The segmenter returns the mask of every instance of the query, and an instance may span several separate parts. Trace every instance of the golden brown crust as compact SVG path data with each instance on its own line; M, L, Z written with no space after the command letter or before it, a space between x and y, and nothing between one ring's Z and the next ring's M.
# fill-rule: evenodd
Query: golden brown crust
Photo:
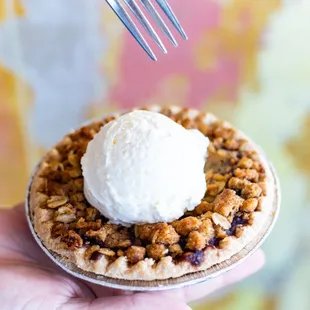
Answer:
M47 248L60 254L83 269L116 278L150 280L181 276L187 273L205 269L230 257L244 247L258 232L268 214L272 203L273 185L271 175L268 166L255 147L244 135L234 129L229 124L217 120L213 115L200 113L194 110L174 108L159 111L187 128L197 128L207 135L211 142L206 170L207 190L204 198L194 211L186 213L182 218L172 223L164 223L137 225L128 228L107 223L106 219L86 201L83 192L83 179L79 162L86 149L88 143L104 123L111 121L111 117L82 128L65 137L58 145L47 154L35 175L30 191L30 206L35 230Z

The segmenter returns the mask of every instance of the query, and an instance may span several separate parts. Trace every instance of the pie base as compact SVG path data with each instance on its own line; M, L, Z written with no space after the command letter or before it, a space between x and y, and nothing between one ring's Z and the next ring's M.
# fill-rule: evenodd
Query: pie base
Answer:
M108 260L104 254L99 260L87 260L84 258L86 249L83 247L75 251L67 250L60 246L61 242L60 237L53 239L51 235L51 229L53 224L51 221L53 215L51 210L41 208L42 196L38 191L42 183L42 179L38 177L44 168L44 165L39 165L32 182L30 186L29 205L31 219L36 233L45 247L49 250L53 251L60 255L63 260L74 264L81 269L87 271L113 278L129 280L139 280L150 281L167 279L180 277L187 274L205 270L211 267L219 264L227 260L239 252L249 244L254 238L258 236L268 217L275 217L274 206L276 187L275 189L276 180L264 155L255 144L250 141L243 133L238 132L239 138L246 138L250 143L251 147L259 153L259 161L262 163L266 173L266 189L267 193L262 202L260 212L255 212L252 226L245 226L243 233L240 237L230 236L230 241L228 246L223 249L212 247L207 247L203 250L204 254L202 262L196 266L187 261L180 261L176 263L171 256L162 257L158 262L151 258L146 258L133 265L129 265L126 256L120 257L110 264ZM209 113L206 122L213 122L216 118ZM156 110L156 107L151 110Z

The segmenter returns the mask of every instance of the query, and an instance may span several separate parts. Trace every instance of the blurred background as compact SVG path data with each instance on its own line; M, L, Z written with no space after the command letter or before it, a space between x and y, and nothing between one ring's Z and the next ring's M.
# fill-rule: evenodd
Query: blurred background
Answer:
M266 253L267 261L265 268L256 275L237 285L193 305L194 309L246 310L305 310L310 309L309 281L310 277L310 181L310 0L169 0L189 36L188 42L179 39L180 46L177 50L164 41L170 52L164 56L158 51L159 62L155 63L149 59L130 36L103 0L55 0L51 1L31 0L0 0L0 206L9 207L23 199L27 180L39 157L69 130L77 126L86 119L114 110L150 104L189 106L211 111L228 120L244 131L263 147L274 163L280 177L283 194L281 215L275 229L263 247Z

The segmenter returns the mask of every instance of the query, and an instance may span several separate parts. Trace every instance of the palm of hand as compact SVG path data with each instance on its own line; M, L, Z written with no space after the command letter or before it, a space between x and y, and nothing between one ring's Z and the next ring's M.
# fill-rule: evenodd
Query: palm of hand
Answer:
M105 309L145 309L149 310L156 309L170 309L181 310L190 309L186 304L186 302L198 299L228 284L238 281L256 271L263 265L264 259L262 252L258 252L241 265L223 276L202 284L178 290L154 293L136 293L116 290L90 284L71 277L58 268L41 250L33 239L27 225L23 205L8 211L0 211L0 289L1 309L8 309L12 310L19 309L31 310L42 309L52 310L60 309L71 310L86 309L90 310Z

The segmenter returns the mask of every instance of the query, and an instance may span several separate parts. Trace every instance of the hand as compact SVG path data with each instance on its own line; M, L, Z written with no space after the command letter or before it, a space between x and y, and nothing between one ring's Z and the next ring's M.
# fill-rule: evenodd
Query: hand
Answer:
M23 204L10 210L0 210L0 291L1 309L6 310L24 309L29 310L43 309L52 310L60 309L69 310L81 310L85 309L92 310L103 309L107 310L116 309L137 310L168 309L183 310L190 309L185 303L199 299L214 291L241 280L260 269L264 263L264 256L262 252L258 251L241 265L223 275L205 283L181 289L150 293L139 293L112 289L88 283L72 277L61 270L49 259L34 241L27 224Z

